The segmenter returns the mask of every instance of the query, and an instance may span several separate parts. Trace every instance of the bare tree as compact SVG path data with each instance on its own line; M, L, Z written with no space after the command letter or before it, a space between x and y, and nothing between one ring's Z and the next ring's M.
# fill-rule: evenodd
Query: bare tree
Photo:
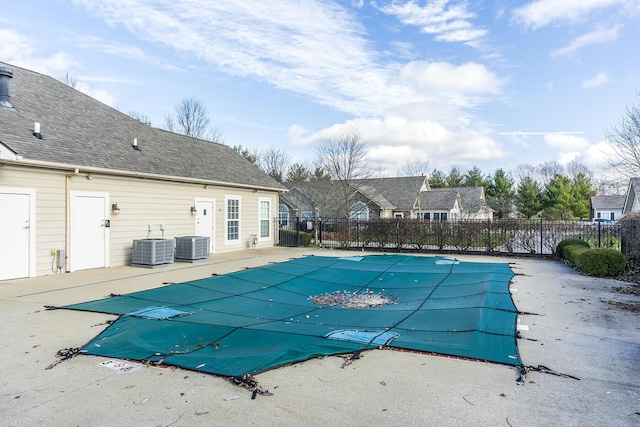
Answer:
M185 98L175 105L173 114L169 113L165 114L164 128L172 132L178 133L199 139L203 139L214 142L220 142L221 133L219 129L210 127L210 120L207 114L206 107L198 100L194 98Z
M429 161L423 159L419 157L413 158L407 158L401 167L399 168L397 173L399 177L426 176L428 175L429 167Z
M69 72L65 72L67 73L63 76L59 78L59 82L60 81L74 89L79 90L80 88L80 84L79 80L75 77L69 74Z
M408 158L398 171L398 177L409 177L422 176L426 178L421 184L416 182L412 188L410 189L415 196L414 206L417 208L418 212L421 212L421 204L422 198L420 196L421 191L428 186L423 183L428 182L427 177L429 169L429 161L418 157L412 159Z
M535 168L540 177L542 185L546 185L557 175L563 175L564 167L559 163L555 161L551 161L542 163Z
M614 152L615 156L607 159L610 168L618 174L623 176L628 179L640 176L640 106L638 103L626 109L626 113L621 119L618 125L605 132L605 137ZM638 97L640 101L640 92L638 92Z
M527 178L536 179L537 171L535 167L529 164L521 164L516 167L514 173L516 178L518 182L523 182Z
M266 149L259 155L258 166L265 172L278 182L283 182L287 170L290 162L290 157L286 151L282 149L278 149L273 146L267 149Z
M373 170L366 158L367 150L367 145L359 132L354 130L333 139L327 139L322 145L317 148L318 163L321 168L326 171L338 186L339 201L338 205L339 213L347 218L351 216L351 207L354 202L353 198L357 189L354 180L365 179L373 176Z
M574 160L568 163L565 168L568 174L571 179L575 179L578 175L582 174L582 175L591 179L593 178L593 174L589 168L583 164L578 162Z
M152 123L149 117L145 114L140 113L133 111L128 112L128 116L134 119L139 121L144 124L145 124L151 127Z

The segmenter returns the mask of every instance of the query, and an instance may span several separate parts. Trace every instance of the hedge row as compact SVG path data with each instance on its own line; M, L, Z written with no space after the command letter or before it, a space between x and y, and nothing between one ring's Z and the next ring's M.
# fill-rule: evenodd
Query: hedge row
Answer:
M620 252L616 250L605 248L590 248L589 244L582 240L574 238L570 238L564 240L559 243L556 249L557 256L568 261L580 271L591 276L604 277L615 277L622 273L627 265L627 261L624 255Z
M297 243L297 239L298 233L294 230L279 230L279 241L282 243L288 242L293 243ZM309 233L300 231L299 233L300 239L300 246L306 247L310 246L311 240L311 236Z

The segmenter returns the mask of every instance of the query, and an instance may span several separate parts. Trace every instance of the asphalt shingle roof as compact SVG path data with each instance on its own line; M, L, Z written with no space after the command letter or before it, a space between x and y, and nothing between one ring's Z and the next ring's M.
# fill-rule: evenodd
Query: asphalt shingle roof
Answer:
M12 69L14 74L10 82L10 96L14 109L0 108L0 142L25 160L38 161L75 167L94 168L183 178L187 180L201 180L280 190L285 188L228 146L176 134L146 125L86 95L51 77L1 62L0 66ZM43 139L38 139L32 135L35 121L40 123ZM140 149L136 152L132 147L135 138Z
M624 205L625 199L625 195L602 195L600 196L595 196L591 197L591 204L593 208L598 210L611 209L622 209Z
M453 209L457 200L458 200L459 194L456 189L444 188L439 190L433 189L430 191L422 192L419 197L419 206L424 210L448 210Z

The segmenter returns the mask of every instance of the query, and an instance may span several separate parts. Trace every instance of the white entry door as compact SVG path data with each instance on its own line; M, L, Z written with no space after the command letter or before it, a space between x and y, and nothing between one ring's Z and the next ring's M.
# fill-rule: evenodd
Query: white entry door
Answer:
M214 235L215 213L215 202L212 200L196 200L195 204L196 208L195 229L195 234L198 236L210 237L210 253L214 253Z
M93 193L71 192L71 215L70 219L71 237L69 258L71 271L108 267L108 232L109 228L107 205L108 207L108 195L103 193Z
M32 255L35 250L32 237L35 229L32 206L35 196L33 191L14 189L0 189L0 280L29 277L36 261Z

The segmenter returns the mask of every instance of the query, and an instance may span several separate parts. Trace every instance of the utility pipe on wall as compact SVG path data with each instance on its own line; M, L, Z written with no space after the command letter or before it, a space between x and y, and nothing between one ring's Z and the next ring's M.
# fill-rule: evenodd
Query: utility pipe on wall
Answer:
M65 267L65 272L69 272L70 270L69 256L70 252L70 242L71 238L70 233L70 222L71 218L70 212L71 208L70 189L70 181L73 176L77 176L79 173L79 169L75 168L74 172L69 174L65 175L65 253L66 255L64 263Z

